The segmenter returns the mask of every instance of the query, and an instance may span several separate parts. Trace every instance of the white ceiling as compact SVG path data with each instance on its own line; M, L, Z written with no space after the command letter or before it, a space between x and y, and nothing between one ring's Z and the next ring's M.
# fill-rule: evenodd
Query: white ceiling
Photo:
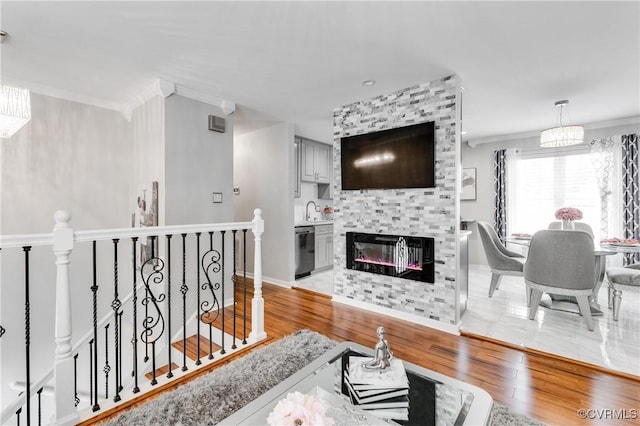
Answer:
M556 99L570 99L568 121L581 124L640 116L640 2L578 2L244 2L175 2L165 1L119 2L1 1L0 28L10 34L1 47L2 82L22 83L35 91L125 111L158 79L175 83L179 93L198 93L211 99L236 104L235 119L238 133L277 121L294 122L308 136L331 142L333 108L453 74L459 75L464 86L463 125L467 139L478 141L501 135L536 131L556 125ZM365 78L378 81L372 88L360 85Z

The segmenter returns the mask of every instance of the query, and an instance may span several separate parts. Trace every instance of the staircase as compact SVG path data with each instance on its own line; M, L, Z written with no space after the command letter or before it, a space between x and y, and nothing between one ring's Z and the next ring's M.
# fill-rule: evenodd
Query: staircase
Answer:
M261 236L265 225L257 208L252 222L121 229L75 232L70 227L70 214L63 212L55 213L56 224L52 234L0 236L0 247L4 265L16 267L1 277L13 276L22 281L24 298L16 297L16 304L24 302L24 361L11 357L2 356L2 414L0 424L89 424L167 388L187 380L226 358L266 338L264 331L264 303L262 299ZM1 322L0 349L19 347L20 323L3 316ZM253 280L246 277L247 230L253 232L254 250ZM55 298L41 293L39 280L50 281L55 276ZM53 336L32 341L31 336L54 324ZM48 300L55 302L38 309L38 322L31 323L31 307ZM139 256L139 245L144 238L151 255ZM46 348L45 341L55 341L54 348ZM12 383L12 390L3 382L6 376ZM51 369L43 372L41 366L49 364ZM70 268L72 251L75 266ZM6 398L12 391L16 398Z

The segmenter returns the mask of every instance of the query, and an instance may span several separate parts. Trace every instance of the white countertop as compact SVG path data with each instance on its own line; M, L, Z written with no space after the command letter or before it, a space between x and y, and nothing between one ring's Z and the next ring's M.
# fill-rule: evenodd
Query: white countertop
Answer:
M331 225L334 223L333 220L314 220L316 221L310 220L312 221L307 221L295 224L296 228L298 226L304 226L323 225Z

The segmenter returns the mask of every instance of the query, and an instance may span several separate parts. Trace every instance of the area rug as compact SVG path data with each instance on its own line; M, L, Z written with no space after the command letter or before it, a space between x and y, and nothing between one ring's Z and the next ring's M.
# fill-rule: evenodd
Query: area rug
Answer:
M110 426L153 425L215 425L300 369L338 343L320 334L307 330L301 330L269 345L258 349L230 363L173 390L165 393L147 403L127 411L103 424ZM538 426L542 425L521 414L514 413L504 406L495 404L492 413L492 425L525 426Z

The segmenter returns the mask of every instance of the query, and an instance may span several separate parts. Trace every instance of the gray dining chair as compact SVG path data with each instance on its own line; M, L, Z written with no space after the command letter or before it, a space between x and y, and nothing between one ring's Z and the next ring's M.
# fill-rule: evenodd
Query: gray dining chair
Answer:
M589 297L592 293L595 283L595 263L593 238L587 232L574 230L540 230L533 235L530 243L528 256L524 268L524 280L531 292L531 296L528 316L530 320L534 320L543 293L576 297L580 312L583 317L589 330L593 331L593 323L589 301Z
M589 233L591 235L592 239L594 235L593 230L589 224L582 222L580 222L574 221L574 224L575 230L582 231ZM561 229L562 223L559 221L554 221L549 224L548 229L552 229L559 230Z
M609 284L608 289L608 307L613 309L613 320L618 322L621 302L622 300L622 292L621 288L626 286L631 287L640 287L640 263L634 263L624 267L610 268L607 272L607 276Z
M477 223L481 241L492 273L491 281L488 296L492 297L496 289L498 289L503 275L514 276L523 276L523 270L524 256L510 250L503 245L494 229L487 222L478 221Z

